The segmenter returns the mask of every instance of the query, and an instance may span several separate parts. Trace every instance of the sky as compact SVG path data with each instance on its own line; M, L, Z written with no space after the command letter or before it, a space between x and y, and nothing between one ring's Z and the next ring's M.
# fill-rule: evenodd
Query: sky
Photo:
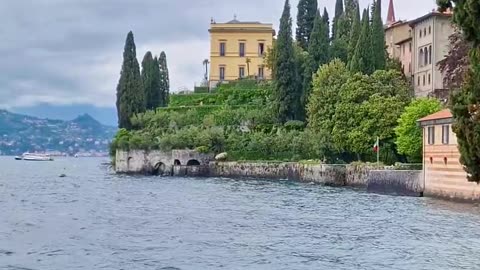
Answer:
M184 89L191 89L202 80L204 69L201 61L209 56L209 39L208 28L212 17L218 22L230 21L236 15L239 20L273 23L277 30L283 7L284 0L84 0L0 0L0 108L32 107L41 104L64 106L83 104L89 106L110 108L115 106L115 91L121 67L123 48L126 36L131 29L134 33L137 50L137 57L140 63L147 49L157 56L162 51L166 51L169 68L172 92ZM397 19L413 19L431 11L435 6L435 0L394 0ZM318 0L321 10L326 6L332 19L336 0ZM298 0L291 0L293 20L295 17ZM388 0L382 0L384 19L387 11ZM373 0L360 0L361 8L365 7Z

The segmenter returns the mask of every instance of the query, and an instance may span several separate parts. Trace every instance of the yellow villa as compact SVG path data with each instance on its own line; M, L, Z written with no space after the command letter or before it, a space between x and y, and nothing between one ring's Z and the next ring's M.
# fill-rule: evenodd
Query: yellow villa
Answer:
M258 22L243 22L239 21L235 19L226 23L216 23L213 19L209 30L211 39L210 68L209 83L210 87L214 87L220 82L226 82L235 80L249 76L253 76L258 79L271 79L271 71L264 66L264 56L266 52L272 45L275 34L272 24L266 24Z
M428 196L467 200L480 200L480 185L467 181L467 175L459 161L460 155L458 148L457 139L455 134L452 130L453 117L450 111L447 109L431 115L430 115L419 120L419 124L423 127L423 146L424 182L424 194Z

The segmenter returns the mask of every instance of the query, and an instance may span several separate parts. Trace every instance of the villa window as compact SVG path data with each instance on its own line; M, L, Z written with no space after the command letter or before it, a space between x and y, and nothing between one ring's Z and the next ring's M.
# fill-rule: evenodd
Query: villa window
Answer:
M424 36L426 36L426 28L424 28Z
M239 43L239 56L241 57L245 57L245 43L241 42L243 43Z
M259 56L263 56L265 52L265 44L263 43L259 43L258 48L258 52Z
M403 51L403 55L405 55L405 44L403 44L402 47Z
M245 67L239 67L239 78L244 78L245 76Z
M219 73L220 81L224 81L225 79L225 67L220 67L219 69Z
M430 55L428 48L425 48L424 53L424 66L428 65L429 61L428 63L429 53Z
M448 125L443 125L442 128L442 143L447 145L448 143L449 145L449 138L450 126Z
M412 48L412 44L410 41L409 46L409 51L411 54Z
M419 33L420 39L422 36L422 31L421 28Z
M264 79L264 67L259 67L258 70L258 78L260 79Z
M431 34L431 26L429 26L429 34Z
M420 76L418 76L417 79L417 85L420 86Z
M412 70L411 69L411 63L409 63L408 73L409 72L410 74Z
M432 62L432 47L430 44L429 49L429 64L433 63Z
M431 83L431 74L428 74L428 85L432 84Z
M423 86L425 86L426 82L426 80L424 79L426 79L424 74L423 77Z
M423 62L422 64L424 57L424 52L423 48L421 49L420 50L420 51L418 59L418 66L421 67L423 66Z
M220 56L225 56L226 52L226 44L225 42L221 42L220 45Z
M430 128L429 126L427 132L428 140L428 144L430 145L434 145L435 143L435 128L434 126L430 126Z

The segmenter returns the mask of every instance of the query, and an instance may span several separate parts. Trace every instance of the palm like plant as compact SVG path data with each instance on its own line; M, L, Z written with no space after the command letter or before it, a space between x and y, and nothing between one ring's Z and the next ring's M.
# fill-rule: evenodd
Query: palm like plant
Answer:
M208 80L208 67L209 63L210 63L208 59L206 59L203 61L203 65L205 66L205 80Z

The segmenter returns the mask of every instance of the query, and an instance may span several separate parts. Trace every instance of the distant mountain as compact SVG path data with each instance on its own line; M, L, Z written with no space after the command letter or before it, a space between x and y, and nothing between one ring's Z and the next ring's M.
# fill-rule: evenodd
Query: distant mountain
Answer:
M81 152L107 152L108 146L116 131L116 127L107 126L103 125L88 114L81 115L70 121L46 119L14 113L4 110L0 110L0 154L15 155L25 152L59 152L72 155Z
M55 105L47 104L43 103L29 107L17 107L9 109L11 112L28 115L34 115L41 118L58 119L67 121L73 119L79 115L87 113L102 124L112 126L117 126L117 110L113 107L97 107L92 105L86 104L60 105Z

